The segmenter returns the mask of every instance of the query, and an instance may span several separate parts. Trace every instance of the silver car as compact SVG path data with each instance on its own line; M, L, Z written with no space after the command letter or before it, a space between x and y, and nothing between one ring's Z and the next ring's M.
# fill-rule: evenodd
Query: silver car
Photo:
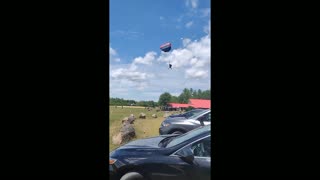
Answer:
M189 131L201 126L202 125L210 125L211 123L211 109L209 109L198 113L188 118L187 119L183 117L169 118L163 121L159 129L159 133L160 135L169 134L182 134Z

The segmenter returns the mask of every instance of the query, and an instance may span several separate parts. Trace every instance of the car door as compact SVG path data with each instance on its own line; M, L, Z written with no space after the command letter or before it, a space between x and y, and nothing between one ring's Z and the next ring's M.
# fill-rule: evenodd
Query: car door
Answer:
M208 136L200 140L194 142L183 148L190 148L192 151L194 155L194 160L192 164L188 164L182 163L183 161L182 159L180 164L184 164L184 166L181 166L184 171L185 179L207 180L211 179L211 136ZM182 148L180 151L184 150ZM175 154L172 156L175 156L176 152Z
M205 138L195 141L184 147L180 149L171 155L169 156L165 156L161 158L158 157L152 160L152 163L145 165L143 168L149 172L149 176L153 180L194 180L192 179L201 180L209 180L211 175L211 148L210 143L211 145L211 140L210 136L205 137ZM194 154L194 163L188 163L183 160L178 156L177 157L177 152L181 151L185 148L188 148L192 150Z
M176 156L162 156L164 157L159 157L152 159L152 162L143 165L143 167L144 171L148 173L148 177L153 180L190 180L193 178L190 178L190 173L192 172L193 166L190 164L182 160L180 157Z
M190 147L193 152L194 156L194 165L195 163L194 170L193 179L207 179L209 180L211 176L211 136L208 137L202 140L192 144L191 147Z

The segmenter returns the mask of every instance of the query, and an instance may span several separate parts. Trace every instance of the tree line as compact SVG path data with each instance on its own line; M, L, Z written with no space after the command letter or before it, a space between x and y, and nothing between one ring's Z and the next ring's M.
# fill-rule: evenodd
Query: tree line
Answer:
M190 98L191 99L206 99L210 100L211 98L211 90L207 90L203 91L201 89L195 90L194 91L191 87L190 89L185 88L182 93L178 96L174 96L167 92L164 93L160 95L158 103L161 106L165 106L169 103L178 103L187 104Z
M110 97L109 100L109 105L114 106L129 106L133 105L136 106L153 107L157 106L157 103L153 101L140 101L130 100L126 100L122 98L114 98Z
M180 103L187 104L189 100L193 98L198 99L206 99L210 100L211 98L211 89L203 91L200 89L196 90L184 88L182 92L179 96L174 96L167 92L164 92L164 93L160 95L159 100L158 102L150 101L144 101L126 100L122 98L114 98L110 97L109 100L109 105L114 106L128 106L132 105L139 106L148 107L165 106L169 103Z

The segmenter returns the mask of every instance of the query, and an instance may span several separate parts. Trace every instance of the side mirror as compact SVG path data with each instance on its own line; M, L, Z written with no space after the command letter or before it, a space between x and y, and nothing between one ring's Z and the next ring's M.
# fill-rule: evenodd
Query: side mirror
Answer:
M204 121L203 123L204 117L205 116L202 116L197 119L198 121L199 119L201 126L204 126Z
M181 159L190 164L193 164L194 158L193 152L192 152L191 148L185 148L181 150L182 151L177 152L177 154Z

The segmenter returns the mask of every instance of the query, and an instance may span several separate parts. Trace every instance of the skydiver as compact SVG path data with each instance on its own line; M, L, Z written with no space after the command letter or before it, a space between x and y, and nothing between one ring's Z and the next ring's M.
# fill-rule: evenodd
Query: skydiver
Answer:
M169 68L167 69L172 69L172 65L170 64L169 63Z

